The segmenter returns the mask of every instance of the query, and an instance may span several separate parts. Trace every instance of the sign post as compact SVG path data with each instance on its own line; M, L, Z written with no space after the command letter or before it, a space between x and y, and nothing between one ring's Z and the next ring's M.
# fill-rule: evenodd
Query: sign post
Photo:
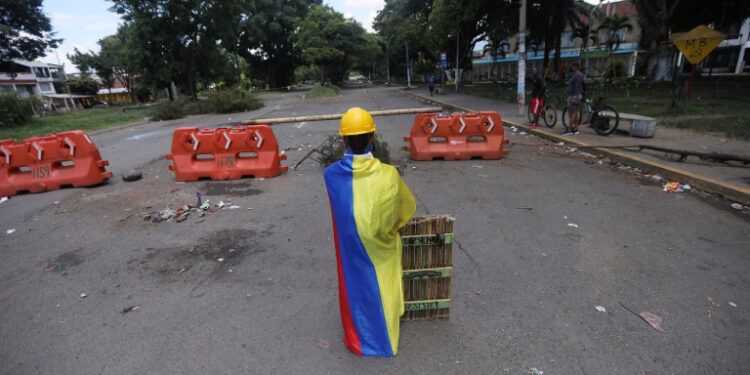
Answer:
M701 61L725 39L726 35L710 28L704 25L699 25L690 31L680 35L672 40L673 43L691 64L691 74L688 89L688 100L691 96L695 73L695 65Z
M441 70L441 84L444 88L445 86L444 71L447 67L447 55L445 52L441 52L441 60L440 64Z

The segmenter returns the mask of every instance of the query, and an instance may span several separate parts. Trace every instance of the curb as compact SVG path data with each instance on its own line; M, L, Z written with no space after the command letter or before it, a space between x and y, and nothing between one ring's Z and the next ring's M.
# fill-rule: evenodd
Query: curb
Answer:
M717 180L672 167L636 156L602 147L592 147L587 143L560 136L543 130L534 129L516 122L503 119L503 125L507 127L511 125L524 130L528 133L557 143L562 142L591 150L595 153L602 154L611 159L651 172L656 172L665 178L691 184L694 187L707 192L717 194L727 199L749 205L750 201L750 189L733 186ZM421 101L432 102L446 107L458 109L465 112L479 112L469 108L437 100L431 97L426 97L420 94L402 91L406 95L411 96Z

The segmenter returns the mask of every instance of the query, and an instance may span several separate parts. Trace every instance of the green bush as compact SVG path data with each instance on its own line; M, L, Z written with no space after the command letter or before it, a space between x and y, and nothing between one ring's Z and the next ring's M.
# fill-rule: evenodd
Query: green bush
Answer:
M31 120L34 113L33 107L36 98L37 97L25 98L20 98L16 92L5 92L4 90L0 90L0 128L12 127L21 125Z
M332 85L324 86L315 87L305 94L305 98L333 97L337 96L339 90L338 86Z
M231 89L223 89L209 94L209 102L213 108L213 111L217 113L228 113L241 112L259 109L263 106L262 102L253 96L249 95L246 91L239 88L235 88Z
M176 101L165 101L154 108L152 117L152 121L157 121L177 119L185 117L185 112L183 108L183 103Z

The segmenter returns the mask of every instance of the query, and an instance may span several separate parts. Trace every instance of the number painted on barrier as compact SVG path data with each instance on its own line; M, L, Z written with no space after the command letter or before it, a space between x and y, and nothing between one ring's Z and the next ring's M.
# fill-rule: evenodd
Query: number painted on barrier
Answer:
M32 170L32 178L35 179L41 179L46 178L50 176L50 167L48 166L42 166L38 167L34 167Z
M227 156L220 156L217 160L217 166L222 167L232 168L235 167L234 159L234 155L229 155Z

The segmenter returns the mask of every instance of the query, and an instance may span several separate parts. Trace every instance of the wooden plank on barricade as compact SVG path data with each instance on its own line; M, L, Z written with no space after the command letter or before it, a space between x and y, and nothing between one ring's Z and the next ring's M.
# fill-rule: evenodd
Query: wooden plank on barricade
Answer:
M285 123L289 123L307 121L318 121L333 120L342 118L344 114L340 113L338 114L314 115L307 116L287 117L276 118L256 119L246 120L241 123L246 125L251 124L264 124ZM422 107L418 108L395 109L391 110L369 111L371 116L401 115L406 114L429 113L438 113L443 111L442 107Z
M455 217L451 215L414 216L400 231L403 249L402 268L405 310L402 320L431 320L437 318L448 319L450 314L450 293L452 274L452 247L454 240L453 228Z

